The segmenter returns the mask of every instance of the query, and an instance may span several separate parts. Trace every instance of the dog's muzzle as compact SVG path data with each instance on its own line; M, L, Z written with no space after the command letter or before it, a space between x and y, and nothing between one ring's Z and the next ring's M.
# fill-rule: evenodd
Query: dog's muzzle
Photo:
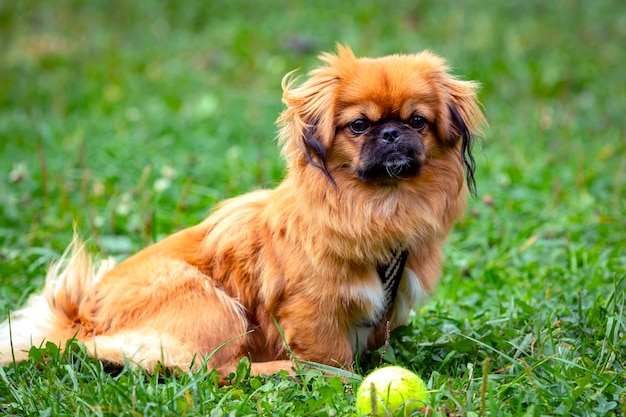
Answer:
M397 122L388 122L371 131L361 148L360 163L358 171L359 178L364 182L382 181L386 182L411 178L419 174L424 160L424 145L421 136L409 127Z

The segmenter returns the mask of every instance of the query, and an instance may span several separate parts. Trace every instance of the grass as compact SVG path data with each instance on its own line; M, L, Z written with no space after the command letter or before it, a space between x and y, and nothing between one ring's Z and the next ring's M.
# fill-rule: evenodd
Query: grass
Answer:
M626 415L626 161L625 82L626 10L619 1L501 2L407 1L381 6L372 1L349 3L323 1L298 4L276 0L258 2L88 1L62 0L46 3L24 0L0 3L0 229L0 310L4 314L24 303L29 294L41 287L48 262L58 257L70 240L74 224L96 253L124 257L148 243L201 220L218 200L256 188L276 185L284 169L276 148L274 121L280 110L280 79L287 70L314 68L318 51L333 49L336 41L349 43L360 56L431 49L446 57L458 75L482 82L481 97L490 126L478 151L478 198L471 201L466 215L449 240L445 273L437 295L418 311L411 325L394 331L388 348L358 359L357 371L362 374L384 362L413 368L428 380L433 415ZM353 390L356 386L309 371L299 383L278 375L267 379L248 376L243 362L232 386L218 389L213 372L150 375L130 369L108 370L75 345L63 353L51 345L31 351L31 361L0 369L0 412L9 415L355 415Z

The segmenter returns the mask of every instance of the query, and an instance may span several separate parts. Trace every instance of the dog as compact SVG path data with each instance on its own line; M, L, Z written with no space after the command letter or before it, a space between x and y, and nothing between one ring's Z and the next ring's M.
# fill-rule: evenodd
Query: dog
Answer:
M0 326L0 364L27 359L30 347L52 342L61 346L74 337L95 357L116 367L131 363L151 371L159 364L168 368L187 368L198 362L217 370L224 384L242 358L249 357L251 375L270 375L284 370L294 374L294 363L304 360L350 370L356 354L383 345L389 330L407 323L410 311L434 290L441 274L443 245L455 222L462 216L468 194L475 191L473 144L485 121L476 96L477 83L453 77L442 58L430 52L358 59L348 46L337 45L337 52L319 55L322 63L301 85L291 72L282 80L284 109L278 119L278 141L287 164L285 179L273 190L258 190L221 202L207 219L145 248L117 265L111 260L94 262L76 236L61 259L50 267L44 289Z

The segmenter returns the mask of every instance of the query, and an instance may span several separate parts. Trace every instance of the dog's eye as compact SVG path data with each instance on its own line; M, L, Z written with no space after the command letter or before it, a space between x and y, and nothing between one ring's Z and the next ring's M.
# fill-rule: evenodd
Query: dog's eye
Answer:
M356 119L349 124L349 126L352 132L356 134L361 134L368 130L369 129L371 125L369 121L365 119Z
M420 131L424 129L426 127L427 121L423 116L415 115L409 119L409 123L411 127Z

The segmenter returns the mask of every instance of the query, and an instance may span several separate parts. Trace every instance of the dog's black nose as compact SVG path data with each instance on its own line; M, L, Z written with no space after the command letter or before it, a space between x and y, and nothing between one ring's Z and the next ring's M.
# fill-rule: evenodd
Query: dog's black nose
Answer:
M395 127L388 127L383 129L380 133L380 137L383 142L388 143L393 143L397 141L400 136L400 130Z

